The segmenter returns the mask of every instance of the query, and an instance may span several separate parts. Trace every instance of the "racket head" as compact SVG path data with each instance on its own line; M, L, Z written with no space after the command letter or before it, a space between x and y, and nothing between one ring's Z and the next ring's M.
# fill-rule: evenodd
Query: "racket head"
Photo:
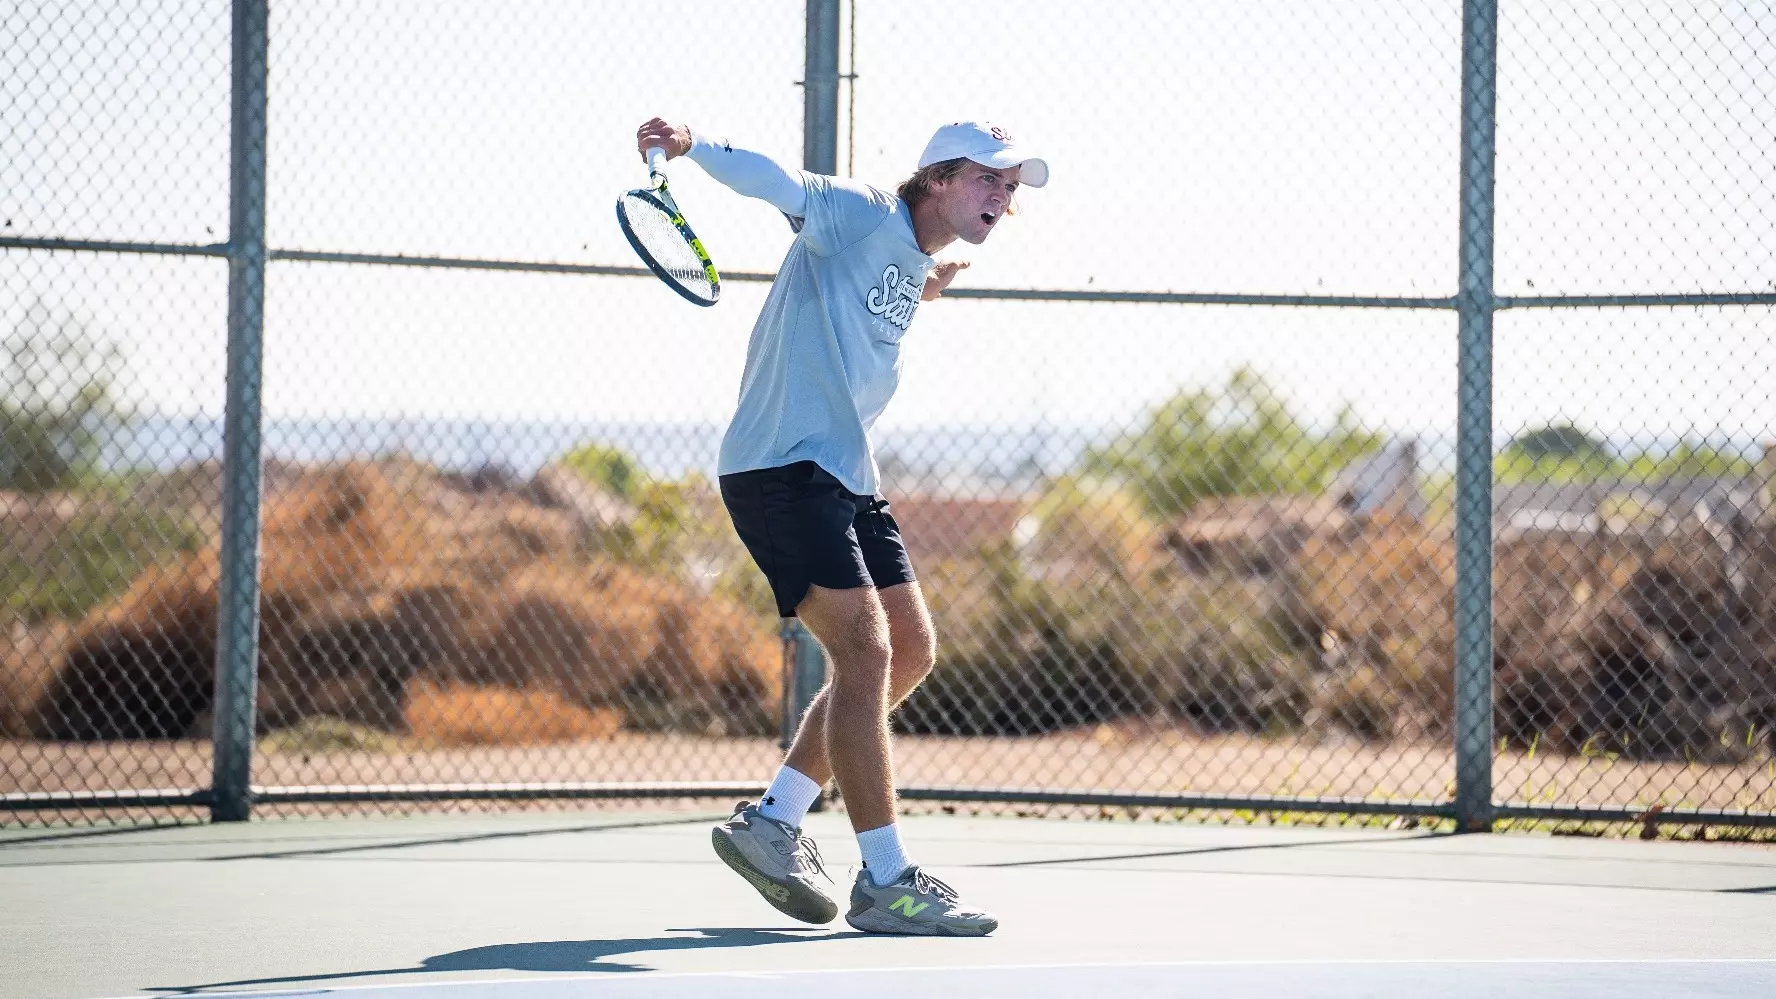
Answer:
M700 306L711 306L719 300L720 290L719 276L702 245L676 208L654 191L638 189L625 192L617 201L616 212L620 227L635 252L658 278L685 299Z

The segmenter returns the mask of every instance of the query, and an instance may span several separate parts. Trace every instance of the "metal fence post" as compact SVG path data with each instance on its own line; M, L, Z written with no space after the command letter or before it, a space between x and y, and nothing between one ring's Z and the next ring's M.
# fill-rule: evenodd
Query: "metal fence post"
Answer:
M1497 0L1464 0L1460 182L1458 396L1456 516L1455 653L1456 824L1459 831L1490 831L1492 824L1493 657L1492 430L1492 352L1495 139Z
M811 633L797 622L796 628L798 632L795 679L795 697L797 724L807 713L812 701L825 684L828 672L827 659L823 648Z
M804 79L804 169L827 175L837 175L839 58L840 52L840 0L807 0ZM824 650L812 634L795 619L785 619L783 631L788 647L791 669L785 685L782 747L787 751L812 700L826 680L827 671Z
M779 723L779 749L786 753L791 746L798 729L801 715L797 705L797 688L796 675L799 663L799 622L792 618L783 618L780 623L779 636L782 641L782 680Z
M267 0L233 0L229 298L217 651L211 821L244 821L250 817L258 649L262 352L265 240L268 25Z
M781 634L785 641L786 667L780 746L787 752L812 701L825 683L828 671L825 653L817 639L796 619L784 619Z
M787 753L813 700L825 683L828 671L824 650L818 641L796 618L783 619L780 634L784 641L785 656L780 739L780 748ZM813 804L813 811L823 810L824 795Z
M807 0L804 85L804 168L815 173L833 175L837 173L840 0Z

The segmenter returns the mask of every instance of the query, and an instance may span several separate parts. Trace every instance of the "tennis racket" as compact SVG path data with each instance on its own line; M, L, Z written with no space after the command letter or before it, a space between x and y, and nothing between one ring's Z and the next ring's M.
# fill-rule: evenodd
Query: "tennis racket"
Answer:
M651 146L646 153L652 188L626 191L617 201L616 212L619 224L630 245L654 274L685 299L699 306L711 306L719 299L720 281L718 273L703 245L686 222L670 193L663 169L667 154L663 148Z

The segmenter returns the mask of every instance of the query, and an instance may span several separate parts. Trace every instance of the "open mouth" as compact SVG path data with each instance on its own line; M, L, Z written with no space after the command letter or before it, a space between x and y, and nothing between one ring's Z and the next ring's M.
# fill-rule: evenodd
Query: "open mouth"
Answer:
M979 216L986 225L991 226L996 222L998 217L995 213L989 212L984 212Z

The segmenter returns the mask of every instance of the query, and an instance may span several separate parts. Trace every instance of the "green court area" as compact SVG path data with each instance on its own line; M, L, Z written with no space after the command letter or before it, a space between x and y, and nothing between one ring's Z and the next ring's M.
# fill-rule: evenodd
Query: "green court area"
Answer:
M1746 845L1091 821L915 816L903 820L914 857L1003 921L996 935L979 940L888 938L788 922L714 858L707 836L721 809L273 820L234 825L0 832L0 999L68 999L228 992L438 999L900 993L956 991L977 995L1058 995L1113 988L1130 995L1776 995L1776 849ZM842 813L809 818L842 891L858 860Z

